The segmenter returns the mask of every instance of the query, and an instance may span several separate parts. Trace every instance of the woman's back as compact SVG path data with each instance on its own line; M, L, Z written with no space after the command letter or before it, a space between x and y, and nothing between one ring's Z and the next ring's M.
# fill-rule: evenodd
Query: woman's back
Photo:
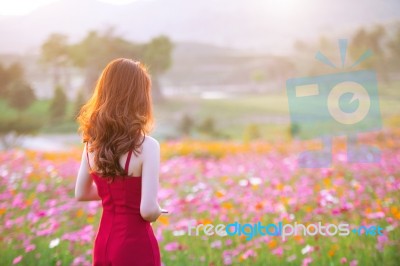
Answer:
M98 193L102 201L103 211L111 211L116 213L120 213L140 215L141 187L141 182L142 178L141 175L137 176L119 176L115 177L113 182L109 182L109 180L95 172L92 172L91 175L97 187ZM129 151L127 156L125 165L124 170L129 174L129 168L132 155L132 151ZM91 168L90 158L87 152L87 156L89 167Z
M140 211L141 198L142 176L117 176L112 182L93 171L91 175L97 187L99 195L102 201L103 211L98 232L96 236L93 254L93 265L156 265L160 265L159 248L153 232L150 223L142 218ZM128 172L132 154L132 150L128 152L124 170ZM89 155L87 154L89 164Z

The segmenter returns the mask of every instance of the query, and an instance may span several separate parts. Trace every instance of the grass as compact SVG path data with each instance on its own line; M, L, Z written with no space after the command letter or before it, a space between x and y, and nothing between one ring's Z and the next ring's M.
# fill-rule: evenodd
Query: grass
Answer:
M179 137L180 135L178 128L184 114L191 116L197 126L204 120L208 118L212 118L214 122L216 130L221 138L240 140L248 138L247 133L249 127L256 125L260 133L261 138L272 139L278 136L286 137L288 134L290 120L288 102L287 97L285 93L275 93L273 94L252 94L238 95L233 97L214 99L202 99L197 97L171 98L160 104L156 103L154 105L156 122L156 129L154 133L157 137L164 139L170 137ZM77 129L77 125L74 119L74 104L69 102L67 106L66 118L62 121L55 123L50 123L49 111L50 100L39 100L26 110L40 120L44 120L45 124L40 133L52 134L63 133L75 133ZM400 90L397 89L400 83L396 82L380 87L380 108L384 126L389 127L395 127L400 126L400 106L399 102L400 96ZM11 116L17 113L8 107L4 100L0 100L0 114L6 116ZM196 134L196 128L192 128L193 137L201 137L201 134Z

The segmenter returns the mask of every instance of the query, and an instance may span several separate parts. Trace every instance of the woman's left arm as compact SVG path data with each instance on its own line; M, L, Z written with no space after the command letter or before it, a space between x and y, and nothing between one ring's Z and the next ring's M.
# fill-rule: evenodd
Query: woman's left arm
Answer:
M86 156L86 146L85 146L82 154L80 166L75 186L75 198L79 201L88 201L101 200L101 199L98 194L97 188L93 181L92 177L90 176L89 171L88 164Z

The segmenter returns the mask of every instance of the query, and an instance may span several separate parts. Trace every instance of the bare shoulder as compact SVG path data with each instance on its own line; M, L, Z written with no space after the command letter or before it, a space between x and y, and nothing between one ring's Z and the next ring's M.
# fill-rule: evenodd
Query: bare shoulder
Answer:
M145 136L145 139L142 145L143 145L143 152L146 153L152 153L159 152L160 148L159 142L154 138L150 136Z

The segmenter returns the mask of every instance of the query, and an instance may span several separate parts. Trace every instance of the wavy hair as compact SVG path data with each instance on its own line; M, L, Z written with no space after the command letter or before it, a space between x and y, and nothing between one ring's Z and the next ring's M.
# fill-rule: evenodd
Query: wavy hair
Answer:
M131 150L136 155L141 152L141 145L145 139L145 135L149 133L153 125L153 116L151 94L151 80L146 68L139 62L121 57L110 62L102 72L98 80L93 94L86 104L83 105L77 116L77 121L79 125L78 132L82 133L83 143L90 143L89 152L95 152L94 161L96 167L91 169L91 172L95 171L105 178L114 180L114 178L124 176L128 174L120 165L119 160L120 156Z

